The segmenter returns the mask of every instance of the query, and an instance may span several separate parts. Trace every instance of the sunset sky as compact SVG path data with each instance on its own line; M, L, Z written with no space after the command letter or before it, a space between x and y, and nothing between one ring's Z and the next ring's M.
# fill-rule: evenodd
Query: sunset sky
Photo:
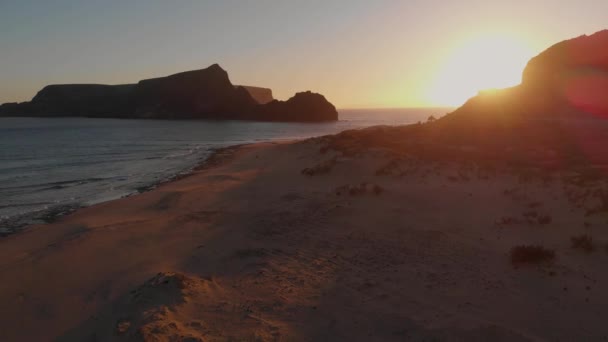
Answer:
M217 62L230 73L232 83L270 87L278 99L286 99L297 91L310 90L322 93L339 108L372 107L408 107L458 105L481 88L509 86L518 83L526 60L558 41L608 28L608 0L530 0L494 1L490 0L316 1L267 0L249 1L93 1L89 0L13 1L0 0L0 102L28 101L43 85L55 83L126 83L187 70L200 69Z

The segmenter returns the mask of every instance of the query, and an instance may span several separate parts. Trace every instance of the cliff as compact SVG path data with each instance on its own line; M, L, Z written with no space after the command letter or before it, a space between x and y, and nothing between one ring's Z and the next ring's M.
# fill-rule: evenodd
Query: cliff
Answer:
M67 115L65 116L78 115L82 115L95 117L113 113L127 113L132 111L133 105L130 97L135 85L118 85L114 86L89 84L73 84L71 85L48 85L38 92L29 105L32 111L39 115L46 116Z
M527 163L531 162L554 166L567 164L578 165L585 163L600 165L608 164L608 155L604 152L608 142L608 59L608 31L602 31L589 36L582 36L558 43L530 60L523 72L522 84L511 88L481 92L455 111L428 125L426 136L448 146L466 146L490 158L508 158Z
M45 86L30 102L20 103L10 103L0 106L0 116L42 116L46 117L75 116L111 118L196 119L215 119L289 121L322 121L337 120L337 113L334 106L322 96L309 93L304 96L294 96L298 100L280 101L273 100L271 89L246 86L233 86L226 71L216 64L205 69L184 72L164 77L142 80L136 84L118 85L77 84Z
M583 36L556 44L532 59L524 70L521 84L511 88L482 91L459 108L439 119L424 124L395 127L378 127L361 130L346 131L328 139L324 151L332 149L355 155L368 148L395 150L400 154L437 160L441 159L470 160L477 164L496 161L505 166L521 165L553 169L590 166L594 169L606 169L608 162L608 119L608 31L602 31L590 36Z
M582 74L601 72L608 72L608 30L604 30L589 36L584 35L579 37L557 43L529 61L523 73L523 83L529 85L535 85L552 87L562 85L572 77Z
M512 119L519 117L530 119L553 119L592 114L606 117L608 113L608 29L589 36L582 36L557 43L529 61L523 72L521 84L512 88L480 92L452 114L480 116L476 119L484 120L484 117L492 119L508 116Z
M135 117L142 118L161 118L166 119L189 118L236 118L239 110L244 112L252 109L257 103L247 92L233 86L228 77L228 73L215 63L206 69L184 72L164 77L139 81L134 90L133 98L135 103Z
M535 91L554 101L558 105L566 105L580 111L596 115L608 116L608 29L589 36L582 36L555 44L544 52L530 60L523 73L523 86L527 88L529 93Z
M251 86L246 86L240 85L242 86L234 86L237 87L243 87L256 102L260 104L265 104L270 102L274 100L272 92L272 90L268 88L257 87Z

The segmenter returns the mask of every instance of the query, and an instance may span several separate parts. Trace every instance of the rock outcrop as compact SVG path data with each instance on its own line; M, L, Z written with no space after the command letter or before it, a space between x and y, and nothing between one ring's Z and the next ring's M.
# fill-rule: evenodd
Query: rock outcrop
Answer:
M229 80L227 72L216 64L205 69L179 73L165 77L143 80L136 85L132 96L136 105L134 116L138 118L156 118L169 119L192 118L206 118L210 119L219 118L238 118L238 111L248 111L258 103L242 88L235 88Z
M100 116L104 116L111 113L123 114L132 112L134 104L130 96L134 89L135 85L119 85L113 86L107 85L85 84L73 84L69 85L50 85L45 87L40 91L36 95L29 104L30 110L41 116L52 116L63 115L67 116L78 115L94 117Z
M506 158L511 155L511 160L528 163L542 163L546 165L581 165L585 163L596 165L607 165L608 157L604 147L608 144L608 67L608 31L601 31L589 36L582 36L558 43L530 60L523 72L522 84L511 88L481 92L455 111L430 124L426 134L435 141L450 146L463 146L482 152L489 158Z
M307 121L311 122L326 121L334 121L338 119L338 114L336 108L330 103L326 99L323 95L308 91L298 93L294 96L286 101L281 101L275 100L257 108L256 116L262 117L264 121Z
M20 103L10 103L0 106L0 116L41 116L48 117L71 116L114 118L185 119L296 121L308 122L337 120L337 113L334 106L321 95L308 92L298 94L288 101L280 101L274 100L270 89L246 86L235 86L230 82L227 72L215 64L205 69L184 72L164 77L142 80L136 84L118 85L78 84L45 86L30 102Z
M589 114L608 116L608 29L589 36L583 36L557 43L530 60L523 72L521 84L512 88L486 91L481 92L455 111L452 116L469 115L481 120L507 116L511 119L518 117L529 119L551 119Z
M272 92L272 90L268 88L257 87L251 86L246 86L240 85L242 86L234 86L237 87L243 87L257 103L261 104L265 104L270 102L274 100Z
M589 36L585 35L558 43L552 46L539 55L531 59L523 72L523 83L527 85L536 85L546 87L551 87L561 84L569 78L577 75L598 72L608 72L608 30L604 30Z
M589 167L593 170L608 170L608 86L608 31L602 31L590 36L583 36L556 44L531 60L524 71L521 84L512 88L482 91L459 108L439 119L423 124L394 127L381 127L343 132L327 140L327 144L322 150L338 150L347 155L355 155L368 148L395 150L400 154L435 160L469 160L477 164L496 162L505 167L517 165L545 170Z

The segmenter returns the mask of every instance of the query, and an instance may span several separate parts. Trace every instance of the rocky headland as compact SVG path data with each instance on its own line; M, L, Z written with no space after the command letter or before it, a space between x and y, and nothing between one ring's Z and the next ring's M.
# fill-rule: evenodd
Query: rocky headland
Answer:
M351 153L368 148L386 148L403 153L423 154L434 158L471 159L547 167L586 166L605 168L608 163L608 155L603 147L608 144L608 38L608 29L588 36L582 36L558 43L531 59L523 72L521 84L511 88L484 90L454 111L437 120L431 120L424 124L395 127L378 127L356 131L347 131L330 138L328 147Z
M205 69L184 72L164 77L142 80L136 84L116 85L81 84L49 85L40 90L30 102L18 103L7 103L0 106L0 116L68 117L72 116L101 118L192 119L232 120L281 121L309 122L314 121L334 121L338 119L338 114L334 106L321 95L310 92L303 92L286 101L274 100L271 89L248 86L236 86L231 83L227 72L215 64Z

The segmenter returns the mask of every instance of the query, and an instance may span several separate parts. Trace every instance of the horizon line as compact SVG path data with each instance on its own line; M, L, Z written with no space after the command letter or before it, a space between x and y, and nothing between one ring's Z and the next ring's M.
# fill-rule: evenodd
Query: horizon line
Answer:
M461 106L462 105L454 106L444 106L438 105L432 106L415 106L383 107L339 107L335 108L339 111L342 110L388 110L409 109L455 109Z

